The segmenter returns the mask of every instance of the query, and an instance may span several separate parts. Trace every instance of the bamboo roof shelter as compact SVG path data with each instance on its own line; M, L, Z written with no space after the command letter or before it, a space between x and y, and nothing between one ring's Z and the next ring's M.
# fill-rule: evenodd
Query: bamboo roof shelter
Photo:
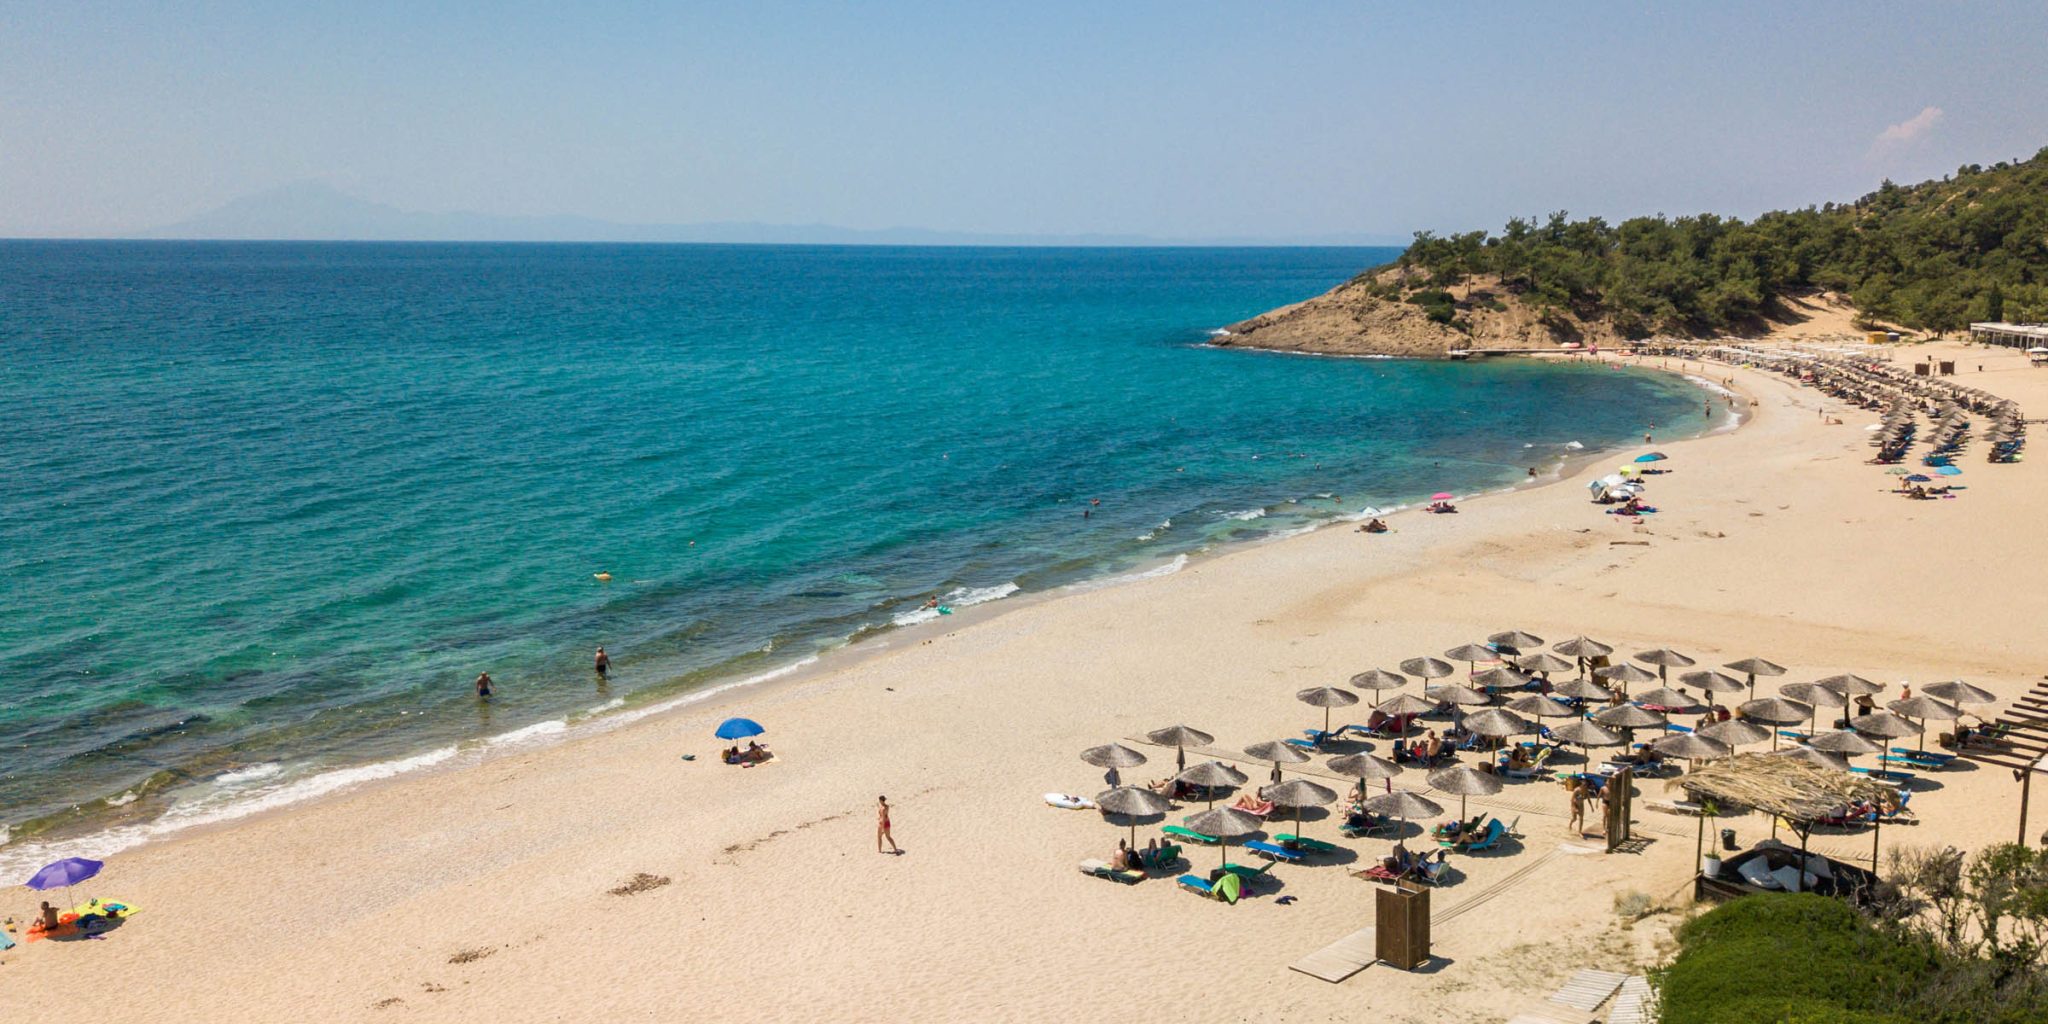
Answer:
M1762 753L1745 753L1707 764L1670 782L1700 804L1745 805L1772 817L1774 836L1779 820L1789 825L1801 839L1800 852L1803 860L1812 825L1848 804L1864 801L1877 803L1893 798L1888 786L1866 777L1823 766L1801 759ZM1880 817L1873 830L1871 871L1875 875L1879 862L1878 839L1883 825ZM1704 850L1705 818L1702 814L1696 854Z

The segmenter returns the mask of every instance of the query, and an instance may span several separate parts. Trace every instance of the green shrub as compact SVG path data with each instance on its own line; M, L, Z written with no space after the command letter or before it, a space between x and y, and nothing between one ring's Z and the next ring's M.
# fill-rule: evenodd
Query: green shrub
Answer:
M1927 1017L1907 1015L1904 1005L1938 967L1932 950L1878 931L1843 901L1812 894L1759 894L1732 901L1686 924L1680 931L1681 952L1658 978L1663 1024L1776 1024L1793 1021L1833 1024L1927 1024Z

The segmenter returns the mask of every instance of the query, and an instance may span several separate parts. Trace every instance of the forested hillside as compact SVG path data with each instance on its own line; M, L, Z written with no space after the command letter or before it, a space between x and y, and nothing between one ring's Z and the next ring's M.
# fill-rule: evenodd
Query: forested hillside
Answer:
M1856 202L1769 213L1748 222L1707 214L1674 218L1640 217L1612 225L1599 218L1572 220L1562 211L1541 222L1512 219L1501 233L1475 232L1442 237L1422 231L1395 265L1371 269L1351 283L1380 298L1420 306L1435 323L1466 330L1457 287L1479 277L1543 315L1610 323L1620 335L1739 333L1768 318L1775 296L1818 288L1846 293L1864 316L1937 333L1959 330L1972 320L2048 321L2048 148L2026 162L1962 167L1949 178L1904 187L1888 182Z

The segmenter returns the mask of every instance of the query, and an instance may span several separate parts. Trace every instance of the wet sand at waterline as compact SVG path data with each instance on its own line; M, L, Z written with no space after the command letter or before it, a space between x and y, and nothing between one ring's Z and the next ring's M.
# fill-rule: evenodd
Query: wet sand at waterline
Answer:
M21 1008L65 1006L84 992L147 994L121 1011L130 1020L211 1021L256 1011L301 1020L667 1020L729 1014L792 1020L1071 1020L1125 1012L1190 1020L1503 1019L1537 1002L1572 970L1654 955L1659 919L1623 931L1611 907L1620 892L1677 900L1688 887L1697 823L1638 806L1638 847L1612 855L1566 831L1564 793L1552 783L1516 783L1471 805L1519 821L1523 838L1490 855L1452 856L1459 878L1434 894L1436 970L1412 975L1379 965L1337 986L1286 969L1291 961L1372 922L1373 885L1348 875L1364 863L1278 866L1273 885L1234 907L1198 900L1163 877L1128 888L1078 874L1076 861L1109 855L1124 832L1091 813L1048 808L1040 794L1105 788L1079 750L1179 722L1211 731L1229 751L1322 722L1293 692L1516 628L1556 641L1582 632L1629 652L1668 645L1710 666L1754 654L1790 667L1785 683L1850 671L1894 687L1959 677L2011 697L2048 670L2048 640L2032 620L2048 602L2043 539L2033 522L2048 486L2030 464L1988 465L1978 444L1960 457L1962 498L1911 503L1868 458L1865 414L1774 377L1711 366L1759 403L1739 431L1655 447L1671 456L1646 497L1662 510L1638 527L1587 502L1584 483L1638 452L1590 463L1562 484L1464 502L1458 515L1401 514L1377 537L1341 527L1232 551L1168 576L1036 602L947 632L941 626L799 680L461 769L409 777L121 853L90 888L144 909L101 942L39 943L6 953L0 983ZM1921 823L1885 831L1885 842L1975 845L2013 838L2018 788L2007 772L1963 767L1926 776L1911 805ZM1960 352L1961 382L2018 399L2029 411L2048 405L2048 376L2013 351ZM718 764L713 726L730 712L763 721L776 761L747 770ZM888 795L901 857L874 853L874 804ZM1172 751L1140 746L1154 760L1126 777L1153 779L1170 771ZM1817 848L1867 857L1868 835L1816 841ZM1715 822L1753 841L1769 826L1752 816ZM1390 845L1375 839L1342 843L1367 862ZM1196 871L1214 866L1216 850L1188 850ZM1306 834L1335 840L1334 821L1320 820ZM1667 798L1663 782L1644 782L1645 799Z

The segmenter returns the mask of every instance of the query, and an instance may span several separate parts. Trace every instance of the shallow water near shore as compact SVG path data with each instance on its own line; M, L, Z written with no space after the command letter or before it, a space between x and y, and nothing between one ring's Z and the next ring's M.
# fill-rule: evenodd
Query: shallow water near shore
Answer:
M1314 359L1205 348L1212 328L1326 290L1392 250L1043 250L670 246L0 243L0 468L9 484L0 523L1 821L18 841L95 827L219 820L658 707L708 688L784 672L826 650L942 621L927 597L956 609L1185 565L1184 555L1425 498L1509 485L1578 451L1705 429L1701 392L1672 375L1520 360L1471 363ZM478 703L469 682L482 669L498 680L498 698ZM616 659L609 681L589 669L598 643Z

